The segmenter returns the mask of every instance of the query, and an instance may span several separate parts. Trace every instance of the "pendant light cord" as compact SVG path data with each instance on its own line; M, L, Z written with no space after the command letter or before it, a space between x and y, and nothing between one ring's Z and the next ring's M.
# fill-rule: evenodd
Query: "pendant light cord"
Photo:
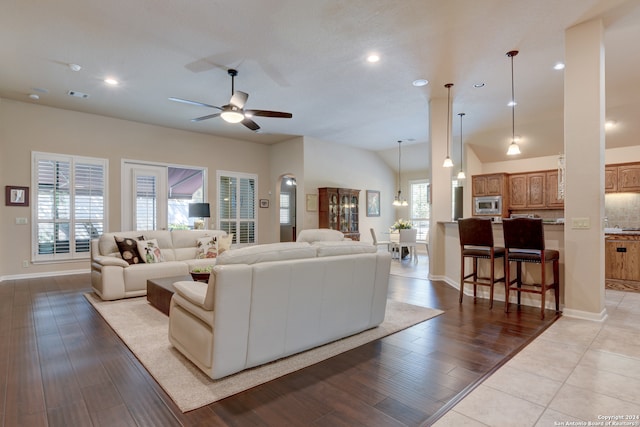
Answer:
M447 157L450 157L449 143L450 135L450 124L451 126L450 119L451 113L450 96L450 92L451 88L453 85L453 83L448 83L444 85L448 90L448 98L447 123Z
M398 171L398 199L400 202L401 190L401 144L402 140L398 140L398 166L399 164Z
M514 91L514 61L513 59L519 52L514 50L507 53L511 60L511 91L512 99L511 97L512 117L512 143L516 142L515 141L515 107L516 105Z

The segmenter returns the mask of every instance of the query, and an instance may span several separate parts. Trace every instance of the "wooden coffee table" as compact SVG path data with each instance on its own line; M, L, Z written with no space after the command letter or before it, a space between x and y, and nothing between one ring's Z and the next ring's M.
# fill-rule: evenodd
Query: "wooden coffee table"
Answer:
M147 299L151 305L159 310L168 316L170 307L170 302L175 290L172 285L174 282L183 281L193 281L191 275L183 275L181 276L176 276L172 277L151 279L147 280Z

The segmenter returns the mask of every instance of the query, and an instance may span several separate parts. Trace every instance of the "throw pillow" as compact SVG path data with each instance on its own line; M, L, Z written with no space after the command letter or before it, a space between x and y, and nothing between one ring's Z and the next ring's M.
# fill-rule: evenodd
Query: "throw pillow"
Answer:
M160 249L158 245L157 239L149 239L151 240L138 241L137 243L138 251L141 255L141 259L146 263L158 263L164 260Z
M119 251L122 258L130 265L139 263L144 262L141 258L138 250L136 239L132 238L114 236L115 241ZM144 240L144 236L138 236L137 240Z
M217 244L217 238L214 236L207 236L209 237L198 238L196 244L196 258L200 259L207 258L216 258L218 253Z
M219 255L226 251L230 249L233 240L234 234L232 233L225 236L218 236L217 241L217 254Z

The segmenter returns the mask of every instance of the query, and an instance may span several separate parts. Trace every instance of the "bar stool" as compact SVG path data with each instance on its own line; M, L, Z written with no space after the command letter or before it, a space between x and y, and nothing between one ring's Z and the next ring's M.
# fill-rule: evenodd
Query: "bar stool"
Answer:
M490 289L490 310L493 305L494 283L505 281L505 277L495 279L495 258L504 258L505 254L505 247L494 247L492 224L490 219L478 218L466 218L458 220L459 235L461 250L461 274L459 302L462 303L465 284L473 284L474 296L474 303L477 296L477 285L488 286ZM490 273L489 277L482 277L478 276L478 259L488 259L490 263ZM473 271L467 275L465 271L465 259L470 257L473 261Z
M517 293L517 302L519 310L521 302L521 293L524 292L541 295L541 318L544 319L546 291L553 289L555 294L555 302L556 312L559 312L559 251L555 250L545 249L544 230L542 219L536 218L515 218L502 220L506 253L505 266L506 285L505 290L505 312L509 312L509 292L514 289ZM522 263L532 263L541 265L540 272L541 276L540 283L522 283ZM551 261L553 268L553 283L547 285L546 267ZM516 262L516 278L511 280L510 262Z

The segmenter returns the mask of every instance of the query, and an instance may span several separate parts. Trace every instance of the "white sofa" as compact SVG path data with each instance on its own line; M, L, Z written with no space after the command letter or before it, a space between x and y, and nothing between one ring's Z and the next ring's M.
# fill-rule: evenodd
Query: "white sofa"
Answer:
M219 256L208 283L194 282L174 282L175 293L171 300L169 320L169 339L173 346L210 377L216 379L342 338L376 326L384 320L391 258L388 252L377 252L376 247L367 242L337 241L275 243L231 250Z
M112 300L146 295L146 285L147 279L186 275L195 267L204 267L215 264L215 258L196 259L196 247L197 239L208 236L225 236L227 232L220 230L149 230L145 231L111 232L105 233L97 239L93 239L91 243L91 279L93 290L104 300ZM115 240L115 236L136 239L140 236L144 236L145 240L156 239L164 260L163 262L149 264L143 263L131 265L122 258Z

